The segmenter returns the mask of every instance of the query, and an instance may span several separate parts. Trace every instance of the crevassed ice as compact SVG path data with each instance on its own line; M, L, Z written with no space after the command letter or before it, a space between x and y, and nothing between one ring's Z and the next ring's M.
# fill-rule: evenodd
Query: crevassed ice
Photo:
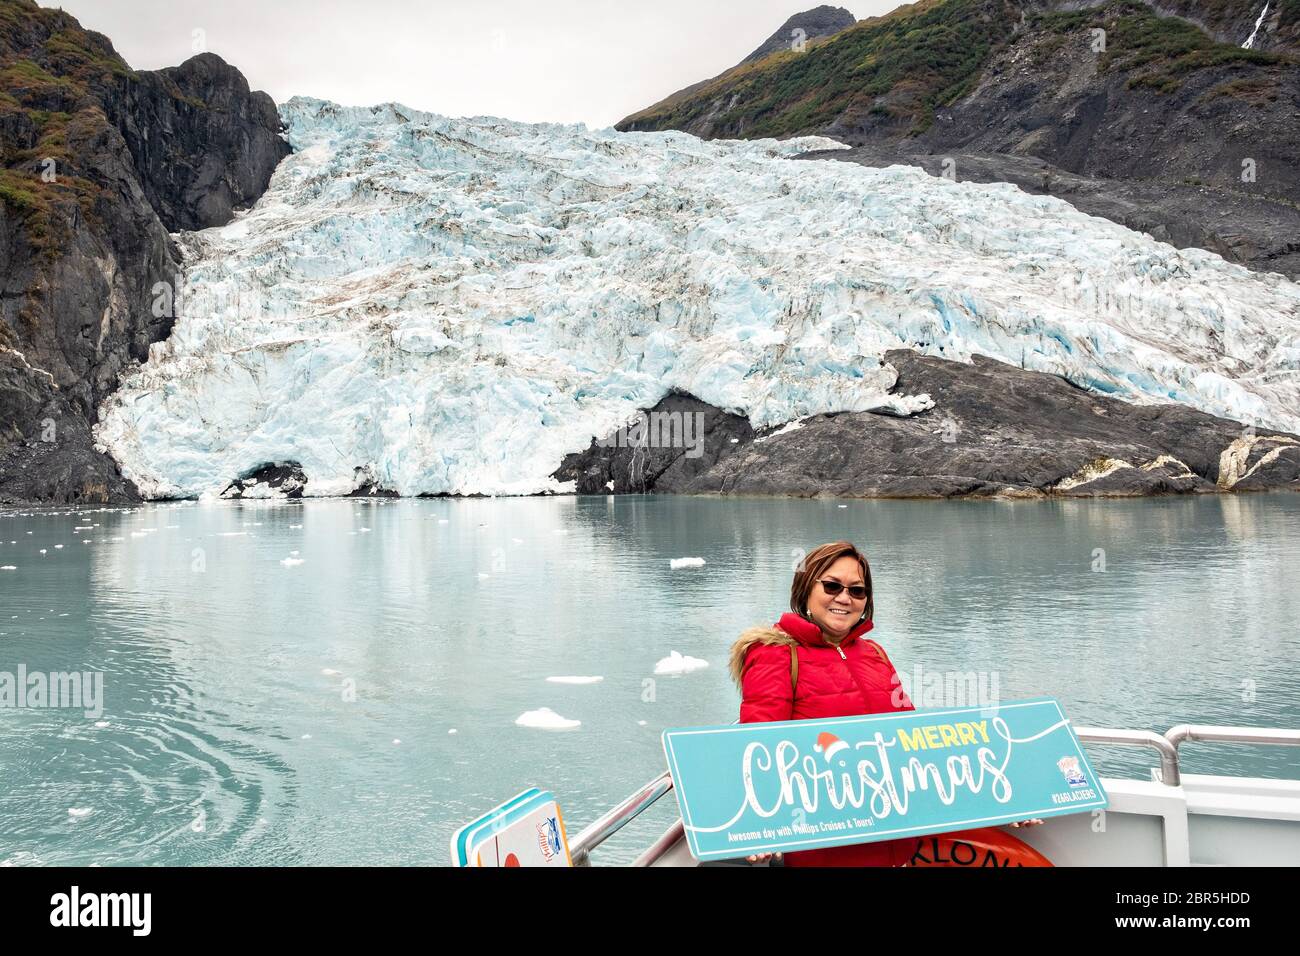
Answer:
M908 415L932 406L929 396L898 394L884 350L902 347L961 361L978 352L1134 402L1181 402L1215 414L1300 431L1300 287L1278 275L1257 275L1202 250L1183 251L1011 186L951 182L908 167L873 169L832 161L793 161L796 152L837 145L826 139L709 143L683 133L634 134L486 118L452 119L393 105L355 109L298 97L281 108L292 147L258 205L226 226L179 236L188 261L174 332L103 406L97 437L148 496L210 493L265 463L293 460L304 465L310 494L339 494L370 481L400 493L523 493L565 489L548 477L567 452L583 449L677 388L768 427L826 411L883 409Z

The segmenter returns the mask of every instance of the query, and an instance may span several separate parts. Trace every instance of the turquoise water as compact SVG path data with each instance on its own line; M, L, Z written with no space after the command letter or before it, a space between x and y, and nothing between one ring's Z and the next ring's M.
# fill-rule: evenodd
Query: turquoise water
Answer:
M665 766L659 736L664 727L731 722L739 701L726 673L727 646L745 626L773 621L785 607L797 550L846 536L869 552L876 582L877 636L903 673L995 672L1000 699L1055 695L1077 725L1163 730L1182 722L1300 727L1300 496L1283 494L1093 502L886 502L651 497L192 503L115 510L0 512L0 578L0 672L92 671L103 674L103 714L68 708L0 708L0 864L445 864L453 828L530 784L558 794L571 835ZM1294 749L1192 744L1183 748L1186 771L1300 777L1300 755ZM600 861L626 861L673 819L671 798L598 852ZM1153 756L1120 748L1089 748L1102 773L1145 777ZM544 706L582 725L565 733L515 725L516 717ZM709 667L678 677L653 677L655 663L674 650L709 661ZM704 557L703 568L670 571L671 557ZM597 684L556 684L546 677L601 676Z

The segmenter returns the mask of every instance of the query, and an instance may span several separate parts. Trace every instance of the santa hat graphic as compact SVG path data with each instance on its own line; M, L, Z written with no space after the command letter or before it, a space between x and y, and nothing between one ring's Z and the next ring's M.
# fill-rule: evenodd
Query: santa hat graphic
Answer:
M841 739L829 732L822 732L818 737L814 749L818 752L823 753L828 762L832 761L841 751L848 749L848 745Z

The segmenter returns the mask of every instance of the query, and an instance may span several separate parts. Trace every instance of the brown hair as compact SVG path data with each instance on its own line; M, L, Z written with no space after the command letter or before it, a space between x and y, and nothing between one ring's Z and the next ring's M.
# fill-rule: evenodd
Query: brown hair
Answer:
M873 589L870 568L866 557L849 541L839 541L821 545L806 555L796 570L791 587L791 608L794 613L807 619L806 609L807 601L813 587L835 561L846 556L853 557L859 562L867 592L864 619L874 619Z

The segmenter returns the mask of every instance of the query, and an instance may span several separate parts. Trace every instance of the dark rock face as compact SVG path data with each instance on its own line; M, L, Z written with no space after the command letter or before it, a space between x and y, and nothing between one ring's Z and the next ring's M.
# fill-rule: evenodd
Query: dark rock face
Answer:
M929 411L906 419L861 412L820 415L764 435L745 434L747 422L688 397L674 397L675 407L701 412L712 425L706 431L704 467L686 468L683 449L662 450L639 481L619 481L630 465L626 448L598 446L566 459L555 478L575 481L578 493L635 492L869 497L1060 496L1117 496L1300 488L1300 437L1251 428L1178 405L1137 406L1086 392L1053 375L1023 370L979 355L971 366L897 349L886 354L900 375L895 389L911 394L927 392L937 404Z
M308 481L299 462L290 461L267 464L231 482L222 492L220 497L228 499L267 497L298 499L302 497Z
M562 481L573 481L578 494L636 493L688 486L753 439L753 430L745 418L722 411L687 394L671 393L629 425L605 439L595 440L587 451L568 455L553 476Z
M773 35L741 62L746 63L757 60L779 51L792 50L798 35L795 31L801 31L804 41L832 35L854 25L857 21L851 12L841 7L822 5L790 17Z
M105 98L110 115L130 150L145 196L168 231L195 230L230 222L235 209L248 207L265 191L275 167L290 149L279 133L280 122L274 101L263 91L250 91L243 74L213 53L198 54L178 67L138 74L138 82L120 80Z
M93 452L89 421L76 409L72 409L47 376L33 371L16 351L0 351L0 410L4 415L4 431L0 432L0 504L22 502L72 503L77 502L126 503L140 500L133 486L122 477L111 457Z
M137 501L137 494L108 458L94 450L91 434L96 409L126 367L147 358L149 345L167 338L173 322L169 305L181 259L167 232L228 222L234 208L257 200L289 146L281 139L274 104L263 93L251 93L241 75L214 55L203 54L176 68L153 73L132 71L102 35L82 29L73 17L26 0L7 0L0 9L0 147L0 355L6 357L0 385L0 501Z

